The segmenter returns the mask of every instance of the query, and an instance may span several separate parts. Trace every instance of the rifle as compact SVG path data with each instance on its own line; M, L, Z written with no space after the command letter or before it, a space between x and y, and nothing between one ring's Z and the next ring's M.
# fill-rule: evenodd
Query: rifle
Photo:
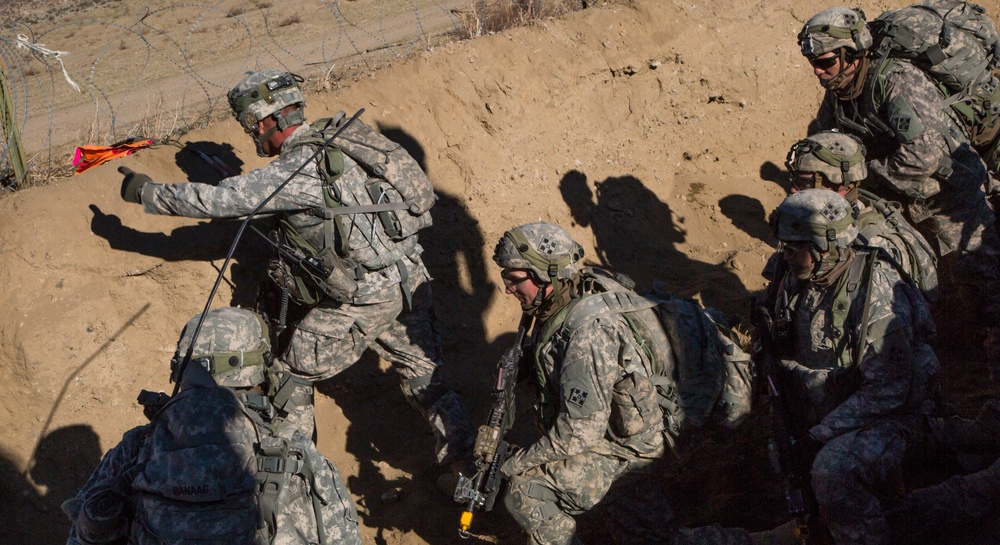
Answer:
M497 377L493 393L493 404L486 424L479 428L474 449L476 473L470 478L460 474L454 496L456 502L467 504L461 516L459 526L459 534L464 540L470 536L469 531L475 509L482 508L487 512L492 510L503 480L500 468L516 448L504 439L514 422L514 401L518 370L524 351L522 346L524 338L531 325L532 317L527 314L522 314L514 344L508 348L498 362Z
M777 373L778 368L775 336L784 339L788 334L791 320L788 310L788 294L781 290L782 303L778 307L784 309L784 315L774 320L763 303L755 305L753 313L757 339L754 357L757 367L762 371L760 376L766 383L766 389L769 400L772 420L772 435L768 440L767 447L772 467L776 474L783 477L785 488L786 510L796 521L795 538L802 545L810 543L810 518L814 523L817 518L808 516L816 511L816 505L808 476L810 461L805 459L808 454L804 444L796 436L794 422L787 400L782 394Z

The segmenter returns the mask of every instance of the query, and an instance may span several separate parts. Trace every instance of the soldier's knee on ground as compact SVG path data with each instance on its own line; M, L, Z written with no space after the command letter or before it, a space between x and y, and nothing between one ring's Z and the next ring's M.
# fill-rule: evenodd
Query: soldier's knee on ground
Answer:
M405 397L430 424L434 433L436 442L435 450L438 463L460 462L470 457L474 440L471 421L459 395L442 383L436 372L431 375L401 380L401 386Z
M533 543L570 543L575 533L575 521L558 506L558 498L553 490L539 480L517 476L511 479L504 501L506 509L531 538Z

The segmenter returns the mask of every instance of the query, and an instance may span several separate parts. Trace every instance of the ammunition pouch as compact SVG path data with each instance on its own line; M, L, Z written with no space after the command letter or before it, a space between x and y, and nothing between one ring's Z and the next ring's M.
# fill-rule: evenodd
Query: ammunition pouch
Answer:
M271 261L268 272L269 277L296 302L307 307L314 306L327 296L341 303L352 303L358 288L358 281L365 275L365 269L352 261L339 257L332 246L318 251L286 221L282 219L279 234L279 244L291 247L304 257L297 262L289 263L290 259L283 256Z

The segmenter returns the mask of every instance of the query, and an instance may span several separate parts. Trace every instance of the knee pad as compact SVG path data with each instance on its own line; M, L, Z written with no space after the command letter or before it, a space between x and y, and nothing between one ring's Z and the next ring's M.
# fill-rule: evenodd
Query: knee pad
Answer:
M523 529L530 533L534 532L546 521L562 513L557 503L558 499L554 492L539 481L532 479L521 479L515 478L510 482L504 503L507 510Z

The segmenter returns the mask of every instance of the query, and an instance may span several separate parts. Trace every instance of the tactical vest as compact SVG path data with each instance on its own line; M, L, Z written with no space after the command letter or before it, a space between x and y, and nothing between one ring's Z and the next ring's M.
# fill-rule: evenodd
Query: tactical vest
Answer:
M834 301L831 309L832 321L831 326L835 340L834 350L838 368L849 368L861 360L869 319L870 297L866 297L858 314L857 322L849 320L852 310L857 303L857 297L862 292L870 294L873 266L880 255L901 273L905 274L883 249L878 248L858 249L853 260L848 268L839 278L834 288ZM787 329L792 323L795 301L790 301L786 288L789 274L786 269L779 281L778 288L775 294L774 313L777 330L773 332L776 340L785 340L782 346L777 347L784 356L794 359L794 340ZM853 350L848 349L853 345Z
M684 428L701 428L711 420L728 427L736 427L750 411L752 370L751 358L740 347L732 331L715 320L721 316L717 311L703 308L693 301L677 298L663 291L656 291L645 297L631 291L634 284L628 277L594 268L586 268L579 272L580 290L569 303L549 319L538 333L535 346L535 373L543 415L546 407L558 409L559 398L558 385L548 385L541 352L550 342L561 355L578 328L605 314L619 314L624 318L651 366L651 382L655 385L664 414L666 428L674 439Z
M408 273L403 259L415 250L417 243L416 232L431 225L430 209L436 199L431 181L404 148L356 119L316 158L316 167L322 182L324 206L309 211L323 222L318 232L302 233L285 220L279 221L283 242L289 244L306 257L318 260L330 274L324 278L310 267L289 267L294 281L278 283L285 287L293 286L291 293L301 304L314 305L326 295L340 302L352 302L360 280L369 272L395 266L400 271L402 289L406 290ZM295 140L291 149L304 146L314 149L324 145L345 122L344 113L340 112L333 118L317 120L309 133ZM353 160L364 173L345 176L345 156ZM368 215L371 223L359 228L355 216Z

